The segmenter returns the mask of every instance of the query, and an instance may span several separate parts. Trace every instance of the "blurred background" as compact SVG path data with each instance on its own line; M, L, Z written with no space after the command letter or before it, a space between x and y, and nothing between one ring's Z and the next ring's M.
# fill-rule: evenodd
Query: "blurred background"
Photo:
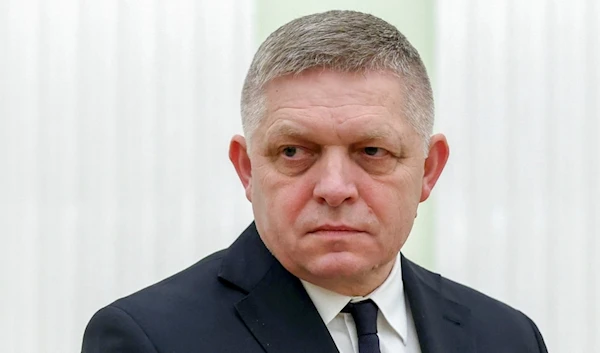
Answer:
M185 268L211 252L229 245L252 219L251 210L226 154L231 135L241 132L239 101L242 80L256 48L269 33L289 20L305 14L337 8L359 10L375 14L396 25L419 50L432 77L437 103L436 131L447 134L452 156L431 200L421 206L415 227L403 252L421 265L478 289L527 313L539 326L552 353L600 352L600 92L600 2L593 0L494 0L490 1L376 0L309 0L290 2L271 0L0 0L0 339L2 352L79 352L85 324L98 308Z

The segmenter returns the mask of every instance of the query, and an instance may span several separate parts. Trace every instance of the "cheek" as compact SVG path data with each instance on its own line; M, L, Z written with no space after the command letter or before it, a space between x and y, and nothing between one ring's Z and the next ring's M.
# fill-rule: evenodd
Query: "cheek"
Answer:
M279 195L277 195L278 203L273 205L273 211L280 213L282 218L285 219L284 227L292 227L292 230L296 226L300 226L302 216L307 210L307 206L310 202L312 198L312 189L305 183L297 182L299 183L294 183L280 189Z
M267 175L262 179L260 185L259 196L264 203L264 211L268 222L275 225L280 231L293 229L300 215L310 201L312 193L312 190L309 184L301 178L291 178L275 172Z
M377 180L364 189L361 195L367 204L369 209L390 232L397 232L411 225L416 213L420 195L420 186L419 179L414 177L414 173L408 173L403 170L391 178Z
M418 204L420 198L423 173L423 169L412 165L405 165L398 171L396 184L398 192L402 197L403 203Z

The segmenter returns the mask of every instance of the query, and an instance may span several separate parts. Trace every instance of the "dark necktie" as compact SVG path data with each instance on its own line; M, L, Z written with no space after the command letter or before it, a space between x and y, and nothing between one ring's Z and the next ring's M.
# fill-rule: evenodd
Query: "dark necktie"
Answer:
M371 299L355 303L350 303L341 311L351 314L355 322L358 338L359 353L380 353L379 339L377 335L377 320L378 308L374 302Z

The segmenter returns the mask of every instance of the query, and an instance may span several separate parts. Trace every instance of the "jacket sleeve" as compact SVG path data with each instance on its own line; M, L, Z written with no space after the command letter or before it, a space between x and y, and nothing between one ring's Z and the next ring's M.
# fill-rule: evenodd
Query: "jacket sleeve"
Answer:
M144 331L127 312L113 305L104 308L99 311L92 317L85 330L82 347L82 353L159 353Z

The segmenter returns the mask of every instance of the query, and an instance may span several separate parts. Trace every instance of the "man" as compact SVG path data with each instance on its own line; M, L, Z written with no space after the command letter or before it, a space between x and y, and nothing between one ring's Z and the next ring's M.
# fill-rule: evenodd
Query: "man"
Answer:
M230 144L230 158L252 204L255 222L227 249L211 255L179 274L103 308L93 317L84 334L83 351L87 353L105 352L340 352L344 353L403 352L444 353L547 352L536 325L520 312L464 286L449 281L414 264L399 254L416 218L418 204L428 198L445 165L450 150L443 134L431 135L433 123L433 97L426 70L416 50L395 27L371 15L347 11L332 11L299 18L276 30L260 47L248 72L242 94L242 114L245 137L235 135Z

